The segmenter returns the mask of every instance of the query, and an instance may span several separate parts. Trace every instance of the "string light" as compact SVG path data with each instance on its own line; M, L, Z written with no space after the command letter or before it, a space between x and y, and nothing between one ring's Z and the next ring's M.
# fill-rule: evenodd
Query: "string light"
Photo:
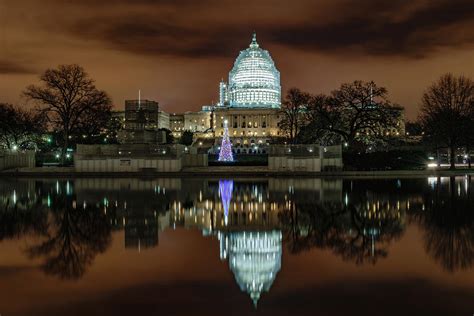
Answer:
M256 40L256 34L254 33L250 46L245 50L241 51L234 64L233 68L229 74L229 83L220 82L220 100L219 105L222 106L228 102L231 107L251 107L280 108L281 97L280 74L275 65L268 51L260 48Z
M224 122L224 129L222 142L220 148L219 156L218 161L223 162L232 162L234 161L232 151L232 145L229 138L228 123L226 119Z

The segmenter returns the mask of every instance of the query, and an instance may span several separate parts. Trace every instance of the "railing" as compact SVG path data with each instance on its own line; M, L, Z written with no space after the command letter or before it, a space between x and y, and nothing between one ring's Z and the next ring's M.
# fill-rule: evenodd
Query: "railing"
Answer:
M129 157L153 157L158 158L162 157L167 159L174 158L178 158L185 154L189 153L192 149L186 146L178 144L168 145L140 144L123 144L119 145L77 145L77 155L84 157L112 157L116 158Z
M275 156L291 156L296 158L298 157L305 158L303 157L324 158L342 158L342 148L340 145L330 146L320 146L316 144L309 144L305 145L300 144L296 145L273 145L269 146L268 151L270 157Z

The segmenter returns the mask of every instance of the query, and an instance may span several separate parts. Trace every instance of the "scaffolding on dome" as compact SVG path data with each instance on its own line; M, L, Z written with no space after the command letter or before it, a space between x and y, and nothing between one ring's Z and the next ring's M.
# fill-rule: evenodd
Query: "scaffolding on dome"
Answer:
M229 77L228 84L221 80L219 93L220 99L219 106L228 106L238 108L280 108L281 104L281 96L280 73L277 69L268 51L261 48L257 42L255 32L249 47L241 52L235 61L232 69L229 73Z

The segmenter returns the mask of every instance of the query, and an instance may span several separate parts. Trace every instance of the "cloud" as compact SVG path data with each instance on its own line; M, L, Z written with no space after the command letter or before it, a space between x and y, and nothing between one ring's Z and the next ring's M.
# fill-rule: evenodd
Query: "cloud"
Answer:
M308 13L297 16L291 14L281 16L282 5L281 1L276 1L274 7L257 7L253 4L238 6L233 9L224 1L205 0L198 8L195 1L183 0L176 2L166 0L157 2L142 0L137 4L128 0L105 0L99 6L119 4L114 14L106 13L105 16L78 20L69 28L71 34L87 39L98 40L116 49L147 55L167 55L199 58L206 57L227 56L234 53L237 48L242 48L242 39L246 39L253 28L269 36L271 43L319 53L336 54L359 54L377 56L398 56L414 58L426 57L441 47L456 47L474 44L474 2L467 0L450 1L446 0L427 2L423 0L409 1L405 0L385 1L372 0L358 1L356 5L348 0L335 1L332 5L321 7L314 3L304 1L297 4ZM224 14L231 14L227 21L212 15L220 11ZM141 5L145 5L144 10L139 14L130 14ZM265 14L262 19L257 19L258 14L265 9ZM208 7L210 12L199 10L199 8ZM325 19L320 16L325 14L331 18ZM269 20L268 15L276 17Z
M16 61L10 60L0 60L0 75L15 74L32 74L36 73L35 69L29 66L27 66Z
M244 47L243 41L247 41L253 29L267 38L264 45L275 44L318 54L343 55L394 56L412 58L423 58L435 54L441 47L458 48L474 44L474 2L470 0L394 0L390 1L368 0L325 0L317 1L301 0L290 5L286 0L237 1L219 0L136 0L87 0L65 4L59 0L50 0L47 14L54 15L54 19L43 17L35 23L51 30L81 40L96 41L107 47L139 55L196 58L231 56Z
M70 28L71 33L84 39L100 41L109 47L142 55L163 55L185 57L209 57L228 56L235 53L238 38L248 38L250 43L250 34L246 32L230 32L215 30L201 30L182 25L160 22L158 18L138 16L130 16L126 19L118 18L101 19L101 21L93 20L81 20Z
M381 2L376 0L357 2L357 6L349 2L341 3L333 9L333 13L337 18L333 21L322 24L315 20L308 24L300 24L281 28L273 37L273 41L295 48L328 53L337 53L347 55L354 53L377 56L397 56L415 58L421 58L432 54L442 47L456 47L474 44L474 2L467 0L448 1L450 0L426 2L420 0L416 1L406 1L402 0Z

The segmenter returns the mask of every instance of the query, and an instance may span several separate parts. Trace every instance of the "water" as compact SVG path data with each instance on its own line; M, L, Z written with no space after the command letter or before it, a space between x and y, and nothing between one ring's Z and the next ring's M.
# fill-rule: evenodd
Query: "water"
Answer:
M474 311L474 184L469 177L447 178L383 179L155 179L69 179L50 180L28 179L0 179L0 312L1 316L20 315L136 315L140 314L187 315L333 315L472 315Z

